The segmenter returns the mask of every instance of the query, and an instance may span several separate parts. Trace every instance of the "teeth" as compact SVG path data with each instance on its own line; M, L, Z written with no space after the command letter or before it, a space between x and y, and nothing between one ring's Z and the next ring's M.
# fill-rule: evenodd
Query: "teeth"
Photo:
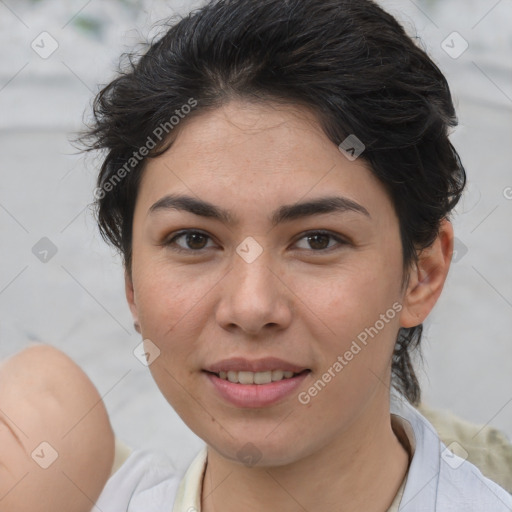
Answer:
M258 372L242 371L238 372L234 371L229 371L227 372L223 371L219 372L219 377L222 379L227 380L233 383L248 384L265 384L293 377L294 373L291 371L274 370L270 371Z

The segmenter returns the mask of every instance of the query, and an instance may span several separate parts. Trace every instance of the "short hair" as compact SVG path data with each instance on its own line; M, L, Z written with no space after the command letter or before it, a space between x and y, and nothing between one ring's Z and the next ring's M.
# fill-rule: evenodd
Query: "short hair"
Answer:
M446 218L459 200L466 182L466 174L457 152L449 140L449 130L458 124L446 78L427 54L393 17L371 0L214 0L167 25L165 33L157 37L142 55L129 54L129 64L95 97L93 109L94 120L82 139L87 149L107 150L97 181L96 215L101 235L121 252L127 272L131 273L133 213L140 179L148 158L160 155L172 145L173 136L193 117L237 99L252 102L274 102L305 107L312 111L325 134L337 146L352 134L365 145L361 156L389 194L399 221L404 273L417 261L419 251L431 245L437 237L441 221ZM420 387L412 362L412 351L419 348L423 328L421 324L399 330L392 359L392 385L413 404L418 404L421 396ZM194 103L195 107L170 130L170 118ZM135 151L146 145L150 139L155 143L144 158L132 160ZM166 136L156 140L155 129L166 126Z

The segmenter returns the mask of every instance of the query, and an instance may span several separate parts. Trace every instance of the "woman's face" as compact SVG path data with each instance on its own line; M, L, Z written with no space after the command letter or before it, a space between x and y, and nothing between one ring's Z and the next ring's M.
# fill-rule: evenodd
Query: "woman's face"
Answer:
M127 297L149 352L160 354L150 363L150 371L164 396L185 422L204 441L229 460L241 460L250 453L269 465L286 464L313 453L335 440L373 403L381 412L388 409L390 362L401 317L402 253L398 221L388 194L361 159L350 160L324 135L312 114L304 109L233 102L224 107L187 120L172 147L160 157L148 161L139 190L134 217L132 275L127 281ZM278 371L292 364L298 377L269 384L229 383L205 370L231 369L224 359L243 358L250 369L269 370L259 375L241 374L240 379L281 377ZM251 366L254 362L271 357L282 361ZM313 204L325 198L334 199L323 209ZM209 203L192 213L186 205ZM191 201L171 202L170 197L188 196ZM213 215L213 209L229 214L217 216Z

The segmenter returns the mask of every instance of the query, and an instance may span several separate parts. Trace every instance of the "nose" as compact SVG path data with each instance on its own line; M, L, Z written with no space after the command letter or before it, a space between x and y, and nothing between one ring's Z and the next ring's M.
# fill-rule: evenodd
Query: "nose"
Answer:
M264 251L256 260L249 263L235 254L232 268L222 281L220 292L220 299L216 312L216 320L221 327L231 332L237 328L247 334L254 336L261 334L268 334L269 329L276 330L284 329L291 323L293 294L283 280L281 273L277 268L272 268L270 259L266 256Z

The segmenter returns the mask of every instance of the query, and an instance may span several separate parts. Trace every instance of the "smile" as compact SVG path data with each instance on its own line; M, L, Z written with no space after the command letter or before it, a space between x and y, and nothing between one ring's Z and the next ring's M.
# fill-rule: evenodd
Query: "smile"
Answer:
M243 371L222 371L215 375L222 379L234 383L238 383L246 385L251 384L255 384L260 385L267 384L285 379L289 379L299 374L291 371L279 370L270 370L259 372Z
M216 395L228 402L238 407L251 408L259 408L269 406L281 401L288 396L295 394L302 383L311 372L309 369L298 373L294 373L290 371L276 370L262 372L234 371L214 373L207 371L203 371ZM274 371L276 380L272 378Z

